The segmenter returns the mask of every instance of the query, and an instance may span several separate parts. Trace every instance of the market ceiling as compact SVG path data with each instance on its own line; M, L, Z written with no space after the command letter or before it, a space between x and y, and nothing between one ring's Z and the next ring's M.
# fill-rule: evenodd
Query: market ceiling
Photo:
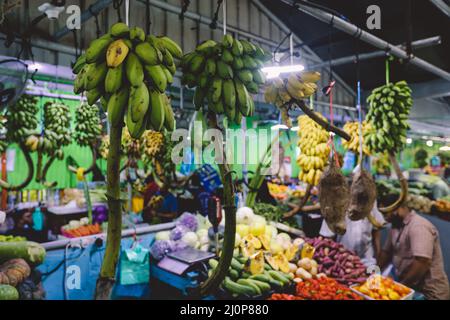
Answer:
M441 44L430 47L413 50L413 54L450 73L450 17L441 11L429 0L361 0L355 1L315 0L310 2L324 6L333 10L343 16L350 22L380 38L394 44L406 44L410 25L412 41L438 36L441 36ZM279 0L263 0L262 2L276 15L285 22L294 33L298 36L325 61L330 60L330 48L332 59L349 56L358 52L362 54L379 50L370 45L355 39L350 35L333 28L317 19L297 10ZM422 83L434 80L440 80L437 76L407 63L396 60L391 66L390 74L393 81L405 79L411 83ZM369 90L385 82L384 56L360 62L361 78L363 89ZM381 10L381 30L368 30L366 26L368 15L366 11L369 5L378 5ZM339 74L349 85L356 82L355 63L347 64L333 67L333 71ZM408 20L407 9L408 1L411 1L411 20ZM332 45L330 46L330 32Z

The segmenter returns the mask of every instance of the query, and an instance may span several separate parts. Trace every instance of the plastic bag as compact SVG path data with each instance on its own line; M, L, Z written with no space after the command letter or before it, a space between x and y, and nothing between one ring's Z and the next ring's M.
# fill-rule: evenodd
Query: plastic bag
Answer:
M149 261L149 250L144 248L140 244L136 244L130 248L122 251L120 263L120 285L128 285L148 283L149 281L150 270Z

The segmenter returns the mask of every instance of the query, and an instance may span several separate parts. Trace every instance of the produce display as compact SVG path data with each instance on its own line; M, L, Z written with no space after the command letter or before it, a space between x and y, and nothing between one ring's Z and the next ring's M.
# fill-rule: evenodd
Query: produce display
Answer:
M95 105L89 105L83 102L77 109L75 115L75 122L76 122L74 131L73 136L78 145L83 146L90 146L94 145L98 137L101 133L102 128L100 119L99 114L99 108Z
M411 289L401 284L394 281L393 279L376 274L369 277L366 282L360 285L352 286L352 289L356 292L363 295L366 299L375 300L403 300L414 291Z
M289 210L287 206L281 205L273 205L261 202L257 202L259 203L254 204L252 208L254 212L254 214L260 216L264 217L267 221L280 222L284 223L284 224L289 226L296 227L298 222L294 218L284 219L284 215L287 210Z
M61 234L69 238L73 238L87 236L101 233L102 230L99 224L89 224L89 218L82 218L79 220L72 220L66 225L62 226L61 230Z
M298 118L298 125L300 129L298 132L299 139L298 144L301 152L297 159L297 163L301 169L298 179L312 185L318 185L324 168L327 164L330 148L327 143L329 140L329 133L308 116L304 115L299 117ZM326 120L320 113L316 113L318 117L326 121Z
M354 292L349 288L339 283L334 279L327 277L320 277L316 279L309 279L305 281L298 283L296 289L296 295L304 300L362 300L364 299Z
M37 133L38 119L37 120L38 109L37 98L29 95L22 95L20 99L13 105L9 106L5 114L7 121L5 126L7 131L6 136L6 141L13 142L26 142L26 145L30 151L36 151L38 145L34 138L29 137Z
M411 90L405 81L401 81L396 83L390 83L374 89L371 94L367 99L369 105L369 109L366 118L372 129L367 132L365 136L366 143L369 149L378 153L384 153L387 151L395 153L401 150L406 142L406 134L409 127L408 121L409 114L413 101L411 97Z
M376 186L370 173L360 167L359 169L353 176L352 183L350 189L350 203L347 211L347 215L350 219L354 221L363 219L369 216L373 207L377 197L376 192Z
M166 132L165 134L149 130L144 132L140 142L141 150L141 158L145 165L150 165L159 179L165 183L170 183L175 173L176 167L172 159L172 150L174 143L171 138L171 134Z
M311 239L307 239L307 242L315 248L313 259L317 261L318 266L317 269L319 273L323 273L329 277L337 280L338 282L348 286L365 282L367 278L366 272L366 268L357 255L345 248L342 244L334 242L333 240L319 236L319 237Z
M324 172L319 183L319 200L321 213L330 229L333 233L341 235L345 233L346 231L345 215L349 206L350 198L350 192L346 179L341 172L334 160L336 156L335 154L330 163L330 164Z
M0 263L6 261L13 259L20 258L25 260L28 264L33 266L41 264L44 260L46 253L45 249L39 244L35 242L27 241L22 241L18 242L0 242Z
M163 134L159 132L151 130L146 130L141 138L141 147L144 154L146 156L150 159L154 158L157 154L158 155L161 150L163 146L164 138Z
M139 139L146 128L160 131L165 128L171 132L174 128L174 118L170 102L165 93L167 86L172 83L176 68L175 59L182 59L182 51L176 43L167 37L156 37L152 35L148 35L139 27L130 28L124 23L119 22L113 25L107 34L91 42L85 54L80 56L72 70L77 75L74 85L74 93L80 93L87 90L88 101L91 105L101 97L108 110L108 120L112 126L120 126L124 120L132 138Z
M272 54L265 51L261 48L246 40L233 38L230 34L226 34L220 43L213 40L204 41L196 47L195 51L187 54L182 58L181 67L183 72L182 83L191 88L196 87L193 102L197 110L203 109L207 105L208 110L216 114L225 114L230 123L240 124L242 118L253 114L255 106L251 94L257 94L260 88L265 82L265 74L260 70L265 62L271 60Z
M360 143L359 126L359 122L346 122L343 127L344 131L350 135L351 139L348 141L345 139L341 139L343 147L348 150L354 152L355 154L359 154ZM371 131L371 124L365 120L362 123L363 145L363 155L370 155L370 151L368 147L367 148L367 143L364 137L367 133Z
M0 284L10 285L15 287L19 284L23 282L26 278L30 276L31 270L29 266L24 259L12 259L0 265Z
M433 205L436 205L436 202L431 200L427 197L419 195L411 194L409 194L406 201L406 205L410 208L422 213L429 214L431 211Z
M450 201L445 199L439 199L434 202L434 206L440 211L449 213L450 211Z
M4 235L0 235L0 242L16 242L25 241L28 240L24 237L18 236L7 235L9 236Z

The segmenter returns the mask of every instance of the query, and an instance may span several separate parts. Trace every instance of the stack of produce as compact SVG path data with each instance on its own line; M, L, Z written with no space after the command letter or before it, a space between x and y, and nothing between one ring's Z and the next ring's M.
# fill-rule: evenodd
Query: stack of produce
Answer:
M265 295L274 290L282 290L291 283L292 277L289 275L279 271L273 270L269 265L264 263L263 253L260 251L247 258L240 256L233 258L228 274L222 283L220 287L233 297L238 297L243 296L251 298L260 297ZM209 264L211 268L210 273L217 267L218 261L214 259L210 259Z
M318 185L323 170L327 163L329 152L330 154L330 148L327 143L329 139L329 133L308 116L305 115L298 117L298 124L300 128L298 132L299 139L298 144L301 152L297 159L297 163L302 170L299 175L298 179L312 185ZM321 114L317 113L317 116L325 120L326 120Z
M406 142L406 135L409 125L407 121L413 101L411 97L411 90L405 81L401 81L394 84L390 83L373 90L371 94L367 99L369 106L369 110L367 116L367 120L373 129L367 132L365 136L366 144L370 150L379 153L384 153L387 151L395 153L401 150Z
M159 153L163 146L163 139L164 137L162 133L156 131L150 130L146 130L141 138L141 147L144 154L146 156L150 159L154 158Z
M152 166L159 179L165 183L167 183L172 180L175 173L176 167L172 159L172 150L174 143L171 138L171 134L167 132L163 134L150 130L145 132L140 142L142 153L141 151L142 157L141 158L146 165L148 164Z
M279 108L295 99L300 100L308 98L316 92L317 88L317 83L321 77L320 72L306 71L299 73L291 73L288 78L284 79L277 77L270 80L265 89L264 96L267 103L275 104Z
M329 278L325 276L323 277L319 277L316 279L309 279L305 281L298 283L296 289L296 295L304 300L363 300L363 298L361 297L346 286L339 283L334 279Z
M38 148L43 153L51 156L55 156L59 159L63 159L64 154L63 153L62 148L71 143L70 120L70 110L68 106L61 103L49 102L44 105L44 136L39 137Z
M439 199L434 202L434 205L438 211L445 213L450 213L450 200L447 200L444 198L440 199Z
M77 75L74 84L74 93L80 93L87 90L88 103L92 104L100 98L107 105L109 122L113 127L122 126L124 119L131 136L135 139L139 139L146 128L161 131L164 127L171 132L174 128L174 117L170 102L164 92L169 84L173 83L173 76L176 70L175 59L181 59L182 52L179 46L167 37L146 36L144 31L138 27L129 28L126 24L120 22L113 25L107 34L91 42L85 54L78 59L72 71Z
M181 66L183 72L182 83L191 88L196 87L194 97L194 104L197 110L202 109L207 101L208 111L218 114L225 114L228 119L229 123L240 123L242 118L252 115L255 107L251 94L257 94L261 85L265 83L265 76L261 70L263 63L271 59L272 55L248 41L235 39L228 34L223 37L222 43L218 43L212 40L208 40L198 45L195 51L185 55L182 60Z
M268 185L269 192L271 196L278 200L283 200L287 199L288 195L288 190L289 190L288 186L282 185L275 183L270 183L270 182L266 185Z
M348 122L343 126L344 131L348 133L351 138L349 141L342 139L342 145L344 148L357 154L359 154L359 122ZM362 123L362 133L364 137L367 133L371 131L371 125L365 119ZM364 138L363 139L363 155L370 155L370 151Z
M68 224L63 226L61 229L63 235L69 238L73 238L87 236L101 233L102 230L99 224L89 224L89 218L82 218L79 220L71 220Z
M293 263L289 263L291 273L295 274L293 281L297 283L311 279L326 276L324 273L318 273L318 265L316 261L307 257L305 257L298 260L297 264Z
M406 201L406 205L411 209L413 209L422 213L429 214L431 211L432 206L436 204L435 202L426 197L419 195L412 194L408 194L407 200Z
M330 239L319 236L319 237L307 240L307 242L313 246L315 250L313 258L318 262L318 273L325 273L328 277L336 279L339 282L345 285L350 286L354 284L359 284L365 282L367 278L366 272L366 268L358 256L354 253L348 250L341 244L337 243Z
M354 286L351 288L368 299L375 300L402 300L413 292L411 289L401 284L396 282L392 278L387 278L383 276L375 274L369 277L366 282L360 285Z
M19 241L17 242L0 242L0 300L38 300L43 299L45 295L40 284L40 278L37 272L33 268L42 263L45 257L45 249L40 245L34 242Z
M75 121L76 123L74 133L74 138L78 145L83 146L90 146L94 145L98 137L101 133L102 127L100 123L99 108L95 105L90 105L83 103L77 108L75 116Z
M8 107L5 116L7 120L6 125L7 134L6 135L6 141L19 143L21 142L25 142L30 151L36 151L38 146L37 138L33 135L38 133L36 131L38 123L37 117L38 109L37 100L35 97L27 95L22 95L20 99L13 105Z
M281 222L286 225L290 226L295 227L297 226L297 222L295 218L285 219L284 214L290 209L283 205L277 205L277 206L261 202L257 202L252 208L255 214L255 215L264 217L267 221L272 222ZM268 226L267 228L272 226ZM276 233L276 228L275 231Z
M28 240L24 237L9 235L8 236L4 235L0 235L0 242L16 242L25 241Z

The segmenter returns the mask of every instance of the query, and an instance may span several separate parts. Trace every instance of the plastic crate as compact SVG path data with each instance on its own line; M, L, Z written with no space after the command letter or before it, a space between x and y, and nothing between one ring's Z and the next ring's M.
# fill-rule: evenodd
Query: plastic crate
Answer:
M401 298L400 300L412 300L415 292L414 290L402 284L395 281L394 282L394 283L401 286L406 288L410 290L410 293ZM355 284L350 287L351 290L357 294L363 297L364 297L365 300L378 300L373 298L372 298L355 289L355 287L359 286L361 285ZM387 277L382 277L385 278Z

